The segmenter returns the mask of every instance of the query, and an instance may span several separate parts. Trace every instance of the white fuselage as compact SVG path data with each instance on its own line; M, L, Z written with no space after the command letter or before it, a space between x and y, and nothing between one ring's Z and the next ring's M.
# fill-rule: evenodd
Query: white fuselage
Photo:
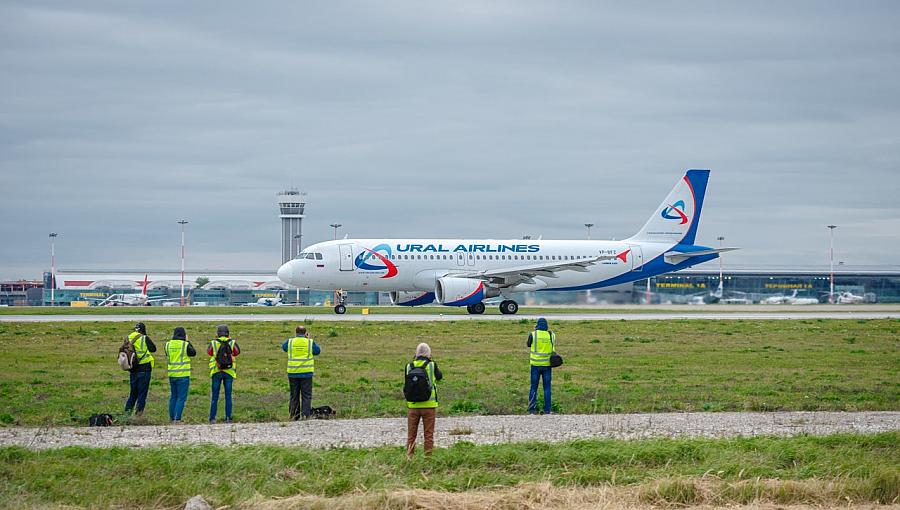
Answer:
M548 289L563 289L594 284L633 272L631 280L642 279L652 275L645 274L644 260L653 260L673 245L657 243L630 243L622 241L538 240L373 239L349 239L318 243L304 249L301 257L284 265L278 272L279 278L299 287L324 290L373 291L434 291L436 278L477 271L517 268L557 261L561 263L611 255L616 257L588 266L585 271L562 271L553 277L535 276L532 283L524 283L511 290L515 292ZM388 261L383 261L370 255L371 251L377 251ZM394 271L386 262L394 266Z

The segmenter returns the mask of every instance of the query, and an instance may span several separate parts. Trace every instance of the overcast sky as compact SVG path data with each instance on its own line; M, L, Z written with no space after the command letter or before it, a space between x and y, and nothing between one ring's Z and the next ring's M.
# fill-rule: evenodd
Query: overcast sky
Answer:
M828 223L836 223L836 258L850 264L898 264L900 256L900 2L572 2L478 1L426 2L146 2L29 1L0 3L0 278L37 277L49 267L48 231L58 231L58 268L178 268L181 218L188 218L188 268L273 269L280 263L280 232L274 193L293 185L309 193L303 244L332 238L329 223L340 222L352 237L509 237L584 238L584 222L595 223L593 238L624 238L637 231L687 167L713 169L697 242L716 245L719 234L740 250L725 259L740 264L826 264Z

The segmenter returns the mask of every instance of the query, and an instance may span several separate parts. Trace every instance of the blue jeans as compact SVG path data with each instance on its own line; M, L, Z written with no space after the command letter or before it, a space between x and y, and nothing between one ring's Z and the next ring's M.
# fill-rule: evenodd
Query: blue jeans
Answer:
M125 405L125 413L128 414L136 407L136 413L141 414L144 410L151 379L151 371L145 371L141 372L130 372L130 393Z
M170 388L169 409L169 416L171 421L181 420L189 389L190 381L190 377L169 377Z
M531 366L531 370L528 413L536 413L537 403L537 392L539 381L543 379L544 410L544 414L549 414L551 411L551 394L552 368L549 366Z
M218 372L211 377L211 401L209 417L209 421L211 422L216 420L217 409L220 387L224 381L225 401L225 419L229 421L232 417L232 387L234 378L231 375L224 372Z

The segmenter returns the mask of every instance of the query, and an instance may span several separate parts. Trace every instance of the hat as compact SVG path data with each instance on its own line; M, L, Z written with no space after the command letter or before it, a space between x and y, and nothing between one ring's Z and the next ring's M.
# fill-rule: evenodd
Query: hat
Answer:
M186 340L186 332L184 328L182 327L176 327L174 330L172 337L173 340Z
M134 330L142 334L146 334L146 328L144 323L140 322L139 322L134 325Z
M229 329L227 325L222 324L217 326L217 330L216 335L220 337L229 335Z
M548 329L548 324L546 319L542 317L537 320L536 329L538 330L547 331Z

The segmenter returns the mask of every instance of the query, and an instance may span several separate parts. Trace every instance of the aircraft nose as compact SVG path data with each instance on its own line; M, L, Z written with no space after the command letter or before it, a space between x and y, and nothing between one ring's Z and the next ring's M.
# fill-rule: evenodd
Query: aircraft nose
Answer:
M277 272L277 277L285 283L293 285L293 271L291 266L291 262L287 262L280 267Z

